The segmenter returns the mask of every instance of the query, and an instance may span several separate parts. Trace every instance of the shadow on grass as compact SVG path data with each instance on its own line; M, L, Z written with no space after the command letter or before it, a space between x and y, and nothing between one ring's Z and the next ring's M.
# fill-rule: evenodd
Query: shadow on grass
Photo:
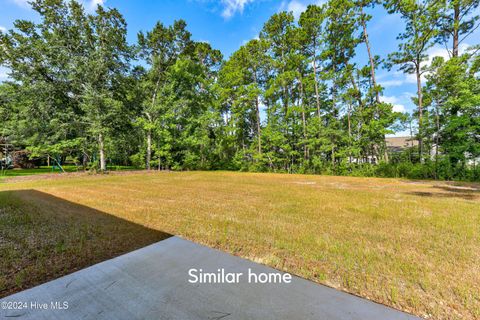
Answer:
M475 200L479 197L474 195L466 193L454 193L456 194L448 193L427 192L421 192L417 191L419 192L407 192L407 194L412 195L424 197L443 198L459 198L465 200Z
M34 190L0 191L0 298L62 276L94 264L120 255L170 237L170 234L148 228L86 206L81 205L44 193Z
M475 188L466 186L446 185L436 185L432 187L436 189L443 191L441 192L422 192L418 191L414 192L408 192L407 194L425 197L446 198L458 198L466 200L473 200L480 199L480 190Z
M452 186L447 185L443 186L444 185L439 186L434 186L434 188L453 193L470 194L476 195L474 194L480 195L480 189L474 188L475 187L464 186L450 185Z

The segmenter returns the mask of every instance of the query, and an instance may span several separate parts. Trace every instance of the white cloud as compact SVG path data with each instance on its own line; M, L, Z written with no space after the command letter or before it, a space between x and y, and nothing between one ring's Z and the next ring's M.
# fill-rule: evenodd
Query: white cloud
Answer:
M246 4L253 2L255 0L221 0L222 5L223 4L224 8L221 15L226 19L231 18L234 14L238 12L243 13L244 8Z
M369 34L375 34L377 33L384 36L385 30L389 30L394 26L401 24L403 25L404 23L401 18L401 14L385 14L385 15L381 17L377 17L371 21L369 27L368 25L368 30Z
M0 66L0 82L7 80L9 77L8 75L9 69Z
M436 45L428 50L427 53L428 57L426 61L422 63L423 67L430 65L435 57L441 57L445 60L449 60L451 57L451 52L444 47ZM416 74L405 74L405 83L415 84L417 83ZM459 54L464 54L471 45L464 43L459 45ZM426 72L420 77L423 85L426 81Z
M396 112L402 112L402 113L406 112L406 108L403 104L399 103L399 99L397 97L393 96L382 96L381 99L383 102L392 104L393 106L393 111Z
M379 82L382 86L386 88L391 87L402 86L404 84L404 80L398 79L393 79L389 80L379 81Z
M98 5L103 6L106 1L107 0L90 0L88 1L83 1L85 2L85 6L87 10L91 11L95 11Z
M416 96L417 95L411 92L406 91L404 92L403 92L401 96L404 98L409 100L409 102L412 98Z
M322 0L295 0L287 1L283 0L281 4L279 10L279 11L283 11L292 12L296 20L298 20L302 12L304 12L309 4L321 5L326 1Z
M451 55L451 54L445 47L435 46L434 46L427 51L428 57L428 61L425 63L429 64L432 62L433 58L438 56L442 57L446 60L450 59ZM471 46L467 43L463 43L459 45L459 53L460 55L466 52L466 50Z
M253 38L249 40L245 39L241 42L241 46L246 45L249 41L254 40L258 40L260 39L258 33L257 35L253 37Z
M27 2L30 0L9 0L12 2L21 7L26 8L30 8L30 4Z
M287 3L289 4L285 4L285 10L289 12L292 12L296 20L297 19L300 17L301 13L305 11L307 9L307 5L297 0L293 0L289 2Z
M103 6L106 4L104 3L108 0L80 0L84 7L88 14L89 13L94 13L97 8L98 5Z
M441 57L445 60L451 59L450 58L450 53L446 48L439 46L435 46L431 48L427 51L427 53L428 57L426 61L422 63L423 68L424 66L430 65L434 58L435 57ZM417 83L417 79L415 74L413 73L411 74L406 74L405 77L405 81L406 83L415 84ZM425 72L421 77L421 80L423 84L426 82ZM460 50L460 54L464 52L466 48L466 47L462 46L462 49Z
M377 80L382 86L386 88L391 87L398 87L406 84L410 85L414 84L415 86L417 82L416 76L414 73L410 74L404 73L398 70L393 72L384 73L378 76L377 75ZM447 60L451 58L451 53L445 48L437 45L429 49L427 52L428 57L426 61L422 63L423 67L430 65L434 57L441 57ZM467 44L461 44L459 48L459 54L463 54L471 46ZM422 84L426 83L426 72L421 77Z
M392 109L394 112L398 112L405 113L406 111L406 109L404 105L400 104L394 104Z
M392 87L396 87L404 85L406 81L405 80L405 76L403 72L399 71L388 71L390 72L382 73L378 74L376 78L377 78L377 82L381 85L386 88Z
M7 30L5 27L1 26L0 27L0 32L6 32Z
M392 96L382 96L381 99L383 102L388 103L394 104L394 103L398 102L398 99L396 97Z
M412 73L409 73L405 74L405 81L403 82L411 84L416 84L417 82L416 74ZM424 83L426 79L425 80L425 75L422 75L421 77L422 83Z

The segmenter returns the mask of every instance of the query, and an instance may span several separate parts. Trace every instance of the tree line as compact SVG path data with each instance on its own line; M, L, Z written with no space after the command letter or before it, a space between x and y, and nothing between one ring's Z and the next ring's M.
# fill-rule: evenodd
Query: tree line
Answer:
M476 45L461 53L461 44L477 29L479 17L475 13L480 0L435 1L431 0L389 0L382 3L370 0L330 0L324 5L309 5L297 21L291 12L277 12L264 25L258 37L247 42L226 59L208 43L194 41L183 19L168 26L159 22L149 31L139 33L135 45L127 42L127 23L117 9L99 6L91 15L77 1L35 0L30 5L41 17L39 23L17 19L13 29L0 34L0 64L10 69L10 79L0 85L0 136L27 148L31 157L50 157L59 161L69 157L89 168L105 171L108 163L131 164L148 169L205 170L227 169L231 170L347 174L478 180L480 175L476 162L480 155L480 56ZM377 78L379 68L396 69L415 76L418 91L413 99L416 109L412 114L394 112L391 104L382 101L383 89ZM397 37L398 49L385 57L378 57L369 39L370 11L375 6L383 6L389 14L398 14L406 27ZM410 129L417 144L401 153L390 153L385 142L386 135L405 129ZM430 60L427 53L436 44L448 49L450 59L436 57ZM359 55L368 58L359 64Z

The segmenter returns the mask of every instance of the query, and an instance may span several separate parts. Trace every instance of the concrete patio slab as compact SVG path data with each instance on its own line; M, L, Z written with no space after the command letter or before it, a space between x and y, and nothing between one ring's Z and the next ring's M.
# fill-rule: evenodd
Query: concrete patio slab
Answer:
M79 271L25 291L12 295L1 300L0 318L31 319L184 319L208 319L215 320L226 319L321 319L336 320L359 319L418 319L418 318L349 294L293 276L290 283L255 284L248 281L248 269L257 276L261 274L279 274L277 270L243 259L176 237L168 239ZM225 272L242 273L238 283L188 283L197 279L188 273L192 268L214 273L223 268ZM15 306L19 310L4 309Z

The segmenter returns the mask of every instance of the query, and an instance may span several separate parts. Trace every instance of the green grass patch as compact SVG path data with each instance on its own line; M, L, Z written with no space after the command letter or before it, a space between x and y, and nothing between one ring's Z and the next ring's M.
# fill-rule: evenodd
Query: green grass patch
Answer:
M42 166L38 168L26 169L14 169L4 170L0 171L0 179L5 178L15 177L28 176L43 174L62 174L63 172L57 167L52 167ZM108 166L108 171L124 171L135 170L138 168L131 166ZM79 172L83 171L81 167L71 165L66 166L62 166L66 173Z
M476 319L480 314L480 214L480 185L391 179L222 172L135 172L100 175L64 175L54 179L34 178L28 181L0 184L1 203L11 199L0 223L1 239L8 239L8 244L0 243L10 263L1 265L0 273L11 292L105 258L108 252L119 252L125 249L125 243L145 244L136 240L145 228L176 235L337 288L419 315L439 319ZM140 228L138 235L126 226L119 228L123 221ZM61 258L62 272L47 263ZM28 273L21 264L29 260Z

